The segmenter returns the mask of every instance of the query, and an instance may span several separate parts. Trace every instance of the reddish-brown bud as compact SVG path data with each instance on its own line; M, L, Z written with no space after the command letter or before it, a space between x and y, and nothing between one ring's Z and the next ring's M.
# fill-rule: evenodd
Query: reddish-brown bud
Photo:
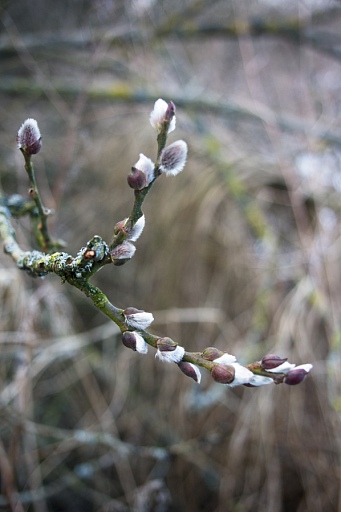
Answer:
M179 344L171 339L172 338L166 337L162 337L164 338L159 338L156 343L156 346L160 351L165 352L170 352L175 350L178 345Z
M230 365L220 364L215 364L212 369L211 372L212 377L216 382L224 384L229 384L234 381L235 375L235 369L234 367Z
M207 360L210 361L212 361L220 357L225 353L221 351L214 347L207 347L202 353L202 357Z
M130 187L135 190L141 190L147 186L147 179L146 174L142 171L134 167L132 167L131 173L128 175L127 180Z
M261 365L264 370L268 370L276 368L286 362L288 358L282 358L279 356L275 354L268 354L263 357L261 361Z

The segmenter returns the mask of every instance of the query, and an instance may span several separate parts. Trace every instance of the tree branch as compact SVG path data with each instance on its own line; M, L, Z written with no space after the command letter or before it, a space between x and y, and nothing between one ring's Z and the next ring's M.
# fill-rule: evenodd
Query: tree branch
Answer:
M157 158L155 164L142 153L128 178L128 183L134 191L135 200L129 217L116 224L112 241L110 246L96 234L74 257L66 252L55 252L51 254L35 250L25 251L18 245L12 225L9 204L16 202L0 198L0 236L3 240L4 249L18 267L34 277L42 277L51 273L58 275L62 280L77 288L91 300L95 306L118 326L122 334L122 341L125 346L141 353L146 354L149 345L157 349L156 355L163 362L176 363L183 373L199 383L201 378L199 367L204 368L209 371L216 382L232 386L245 385L253 387L271 383L299 384L313 367L308 364L297 367L276 355L272 354L264 356L262 360L250 364L245 367L236 362L236 357L210 346L202 352L188 352L181 346L170 338L153 335L145 329L153 322L153 315L132 307L122 309L114 306L100 289L89 282L92 276L104 266L111 263L124 265L133 255L136 247L131 243L136 241L142 232L145 222L142 207L144 201L155 181L162 174L175 175L182 171L187 157L187 144L183 141L177 141L166 147L168 133L175 129L175 106L173 102L167 103L160 99L155 102L154 109L150 116L150 122L157 132ZM44 209L34 175L31 157L41 149L41 137L37 122L32 119L27 119L18 132L18 146L22 151L31 186L34 190L33 196L40 220L46 220ZM53 247L45 222L41 232L44 249Z

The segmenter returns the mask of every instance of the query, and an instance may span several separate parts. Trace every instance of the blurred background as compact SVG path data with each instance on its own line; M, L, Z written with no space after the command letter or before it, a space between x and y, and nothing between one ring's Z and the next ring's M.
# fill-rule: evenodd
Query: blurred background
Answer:
M171 337L192 352L213 346L236 355L243 365L261 359L265 353L276 353L294 363L313 363L314 369L301 385L230 389L215 383L206 372L199 387L175 367L155 361L153 349L145 357L124 348L117 329L79 291L61 283L56 276L33 280L18 270L8 256L0 255L0 436L1 510L47 512L163 512L182 511L233 512L333 512L341 510L340 413L341 203L341 6L339 1L215 0L58 0L0 0L0 172L2 193L27 195L28 182L14 137L27 116L37 119L43 138L43 149L33 160L45 205L57 211L49 223L54 234L67 242L66 250L74 255L95 233L110 241L115 223L129 215L134 197L125 179L141 153L156 158L156 133L148 122L155 99L173 100L177 107L177 127L168 140L185 139L189 147L187 168L177 178L159 178L145 202L146 226L134 258L122 267L105 267L93 280L117 307L133 306L154 313L153 333ZM31 249L29 222L15 220L16 235L23 249Z

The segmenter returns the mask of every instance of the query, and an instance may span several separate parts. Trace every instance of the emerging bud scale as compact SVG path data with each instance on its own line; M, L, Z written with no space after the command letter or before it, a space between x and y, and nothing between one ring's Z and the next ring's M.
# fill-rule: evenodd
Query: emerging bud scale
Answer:
M130 259L134 256L136 249L136 248L132 243L128 241L124 241L124 242L116 247L111 251L110 250L110 255L113 262L122 260L126 260Z
M154 318L152 314L132 307L130 307L123 311L126 318L126 324L134 328L142 330L146 329L153 322Z
M141 235L145 225L145 217L143 214L137 221L133 227L128 231L128 240L133 241L135 242L140 236Z
M161 350L159 347L155 355L155 357L159 358L162 362L175 363L179 363L182 359L185 353L185 349L181 346L177 345L174 350Z
M173 102L168 103L162 99L159 99L155 102L153 111L150 114L150 123L155 130L159 133L161 132L164 121L170 121L169 127L168 129L168 133L172 132L175 128L176 122L175 110L175 106Z

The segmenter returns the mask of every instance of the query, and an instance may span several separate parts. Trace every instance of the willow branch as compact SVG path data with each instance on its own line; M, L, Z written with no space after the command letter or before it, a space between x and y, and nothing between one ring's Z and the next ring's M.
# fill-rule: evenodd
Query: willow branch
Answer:
M33 163L32 164L31 156L24 153L25 167L29 180L29 194L33 199L37 209L38 214L38 218L35 224L35 230L36 238L41 249L45 252L49 252L56 248L56 244L51 237L48 229L47 220L52 212L44 206L40 194L36 181Z
M138 331L147 344L155 348L159 347L160 337L140 328L131 329L127 321L124 310L114 306L100 289L89 282L90 277L105 265L112 263L108 245L98 236L93 237L78 253L75 257L65 252L58 252L51 254L35 251L22 251L15 239L15 233L11 225L8 208L1 206L0 211L0 236L3 240L4 250L16 264L18 268L27 272L32 276L40 277L53 273L59 276L62 280L77 288L89 298L97 308L118 326L122 333L131 330ZM212 350L208 352L190 352L184 351L182 361L204 368L211 372L216 365L212 356ZM284 373L272 374L263 370L259 361L246 366L255 375L270 377L276 384L284 381ZM224 353L214 351L215 359Z
M55 252L51 254L35 250L23 251L16 240L15 233L11 223L10 201L1 196L0 207L0 236L3 240L4 250L12 259L19 269L26 271L33 277L42 277L52 273L58 275L62 280L77 288L89 298L97 308L118 326L122 334L122 341L125 346L143 354L147 352L149 345L157 349L156 355L163 362L176 363L182 372L199 383L201 378L199 367L204 368L209 371L216 382L233 386L245 385L253 387L271 383L299 384L312 369L311 363L296 367L275 354L265 355L262 360L250 364L245 367L237 363L236 357L213 347L208 347L202 352L190 352L170 338L153 335L145 329L153 322L153 314L130 307L123 309L114 306L100 289L89 282L95 273L107 264L124 264L134 255L136 247L131 243L138 239L142 232L145 220L142 210L143 203L153 184L162 174L175 176L184 169L187 156L187 144L181 139L167 146L168 133L175 129L175 104L171 101L167 104L164 100L158 99L150 116L150 122L157 132L157 154L155 163L150 159L141 153L138 161L128 177L128 184L134 191L134 202L129 217L115 225L112 241L109 246L100 236L95 235L74 257L66 252ZM17 139L18 145L23 154L34 201L41 224L40 231L43 249L52 247L52 240L47 232L46 214L35 179L31 157L41 150L41 137L37 122L33 119L27 119L20 128Z

